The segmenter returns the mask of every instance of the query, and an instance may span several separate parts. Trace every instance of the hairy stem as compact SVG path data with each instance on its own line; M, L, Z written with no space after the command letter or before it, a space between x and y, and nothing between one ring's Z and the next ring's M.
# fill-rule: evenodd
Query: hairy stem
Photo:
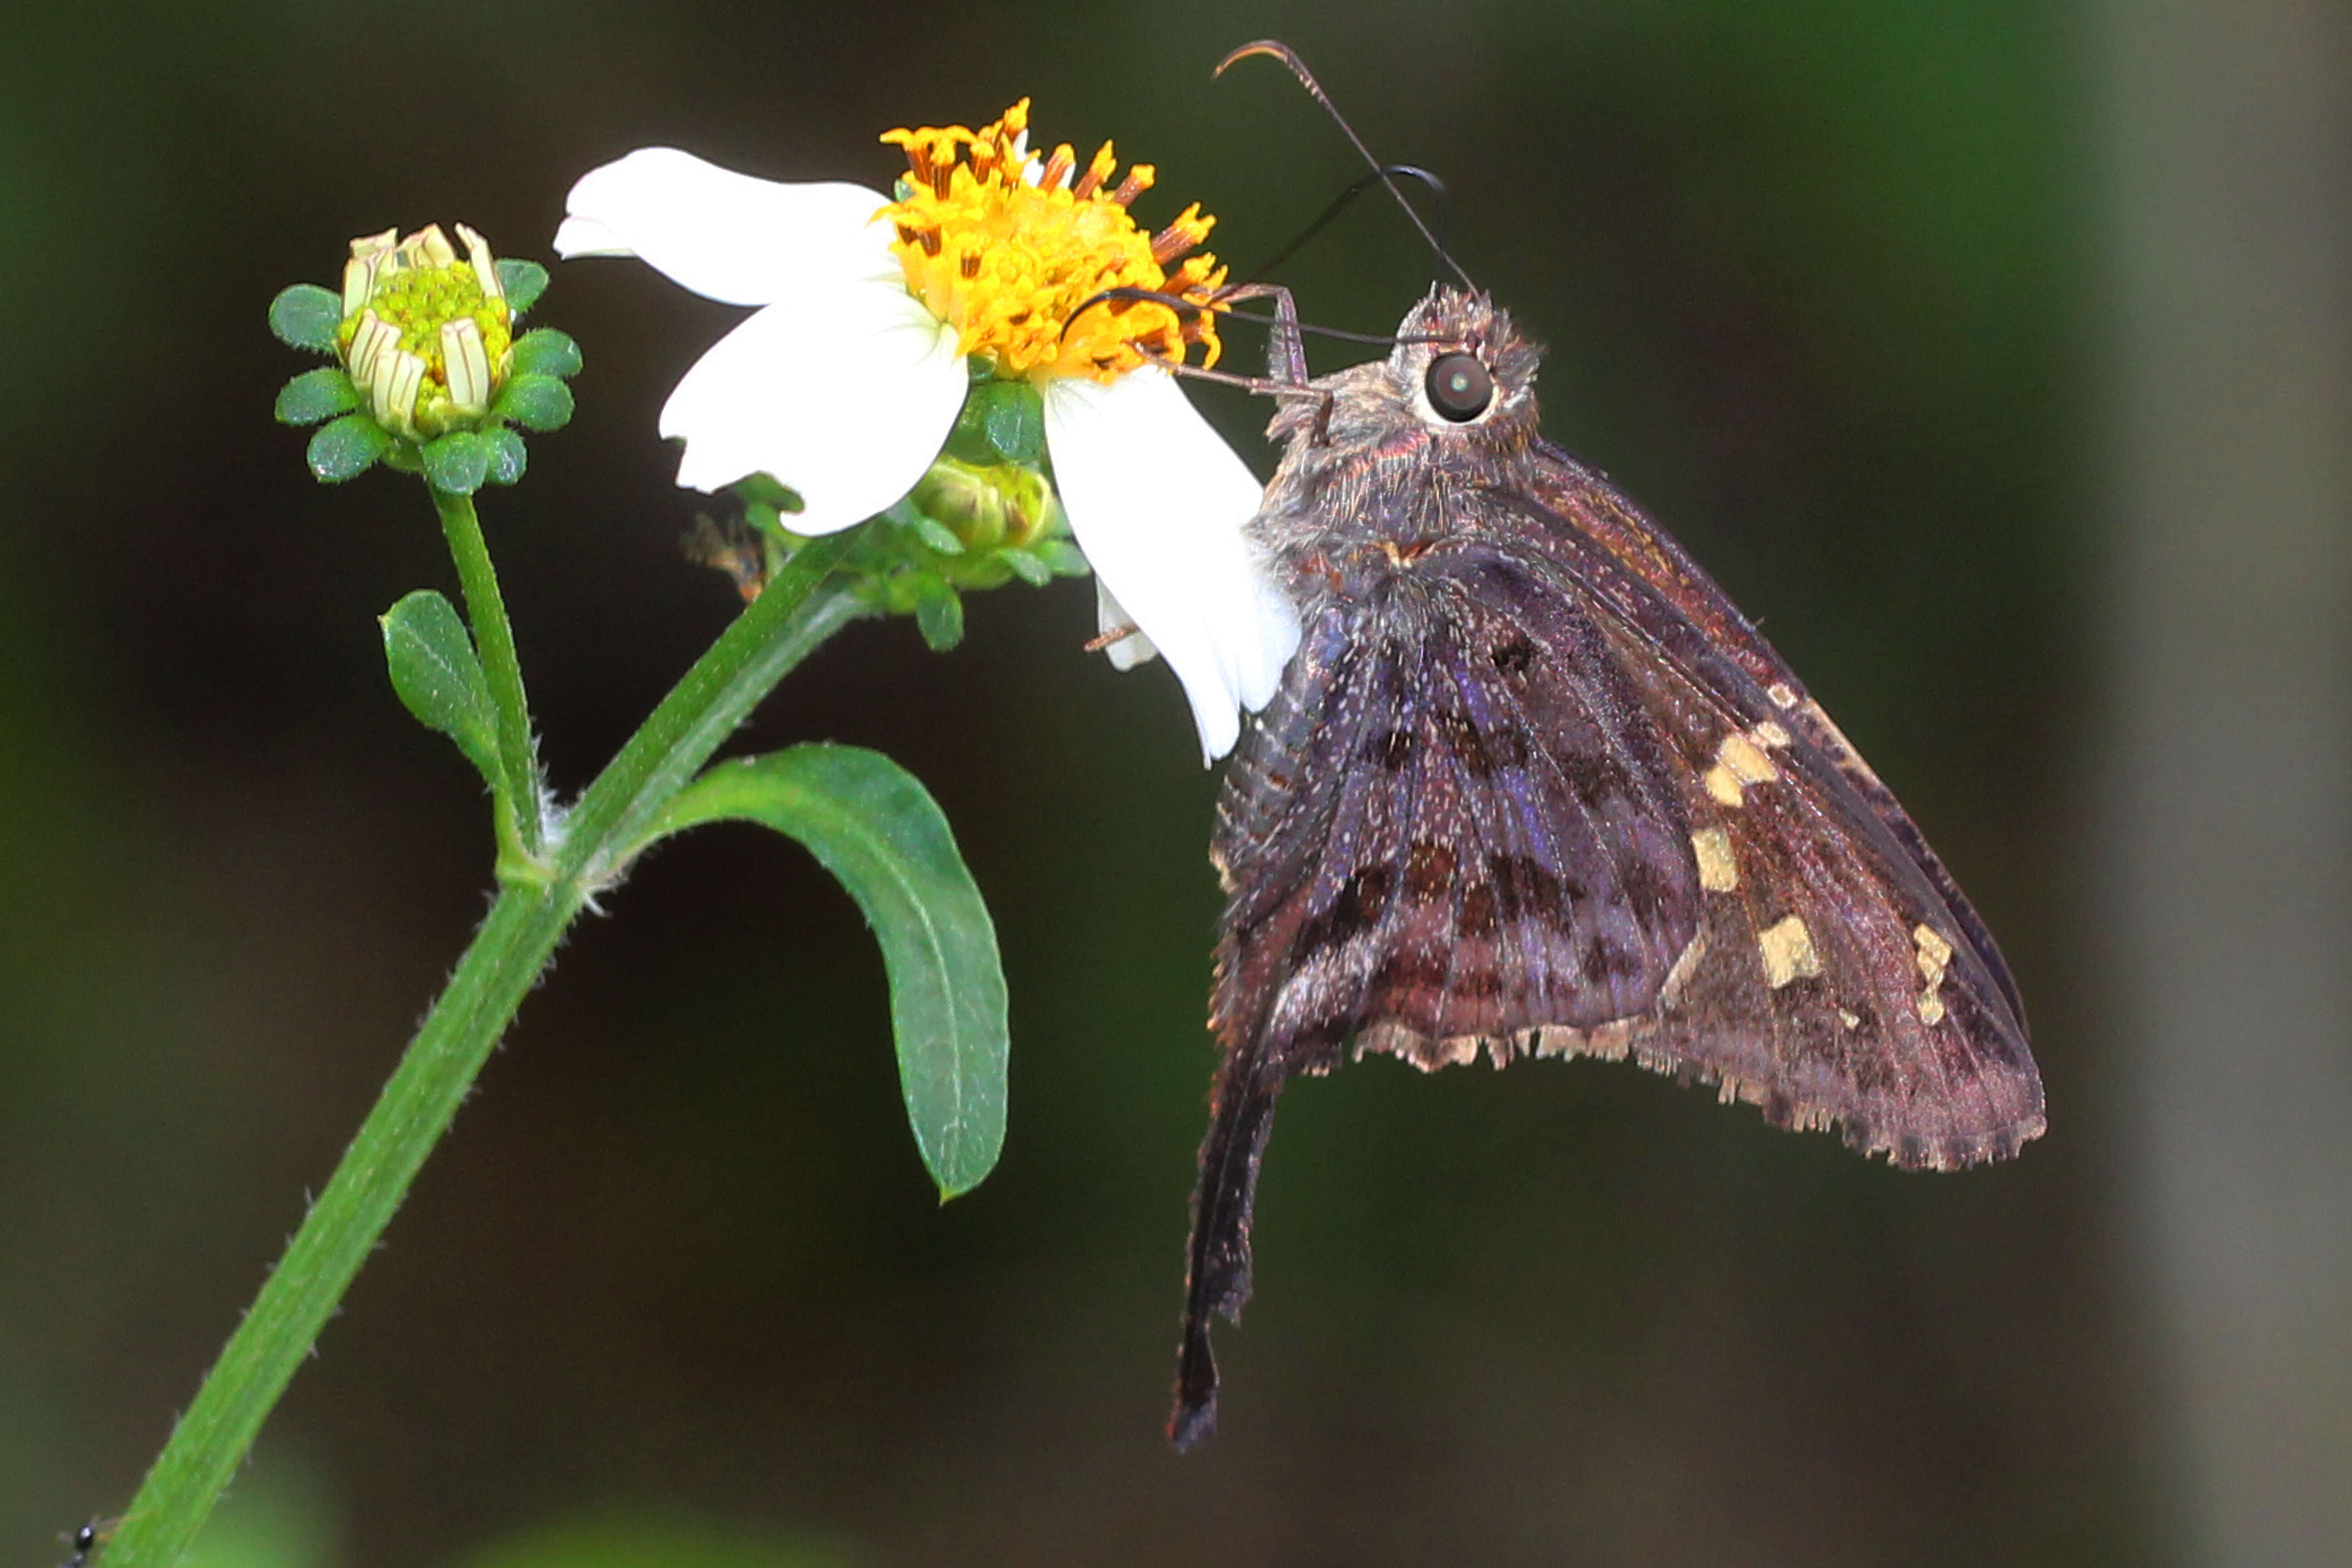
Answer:
M180 1559L245 1459L260 1427L382 1234L573 917L624 869L659 812L778 681L824 638L866 610L830 574L845 542L828 538L807 546L700 658L584 795L554 847L546 880L509 881L352 1143L152 1468L106 1552L106 1568L166 1568ZM484 659L498 688L493 640L504 645L520 743L530 744L520 682L485 551L479 562L487 598L478 600L457 535L481 539L469 501L436 495L460 559Z
M428 485L457 567L478 651L496 715L496 742L505 784L498 801L502 882L511 879L506 861L513 850L527 861L537 861L543 852L547 828L541 804L541 784L519 656L488 546L471 497Z

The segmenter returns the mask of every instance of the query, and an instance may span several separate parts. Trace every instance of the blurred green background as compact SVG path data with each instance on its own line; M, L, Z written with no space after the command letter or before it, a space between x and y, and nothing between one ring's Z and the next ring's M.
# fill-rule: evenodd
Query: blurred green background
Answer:
M891 179L890 126L983 121L1028 93L1039 135L1159 164L1147 221L1202 200L1221 257L1254 266L1359 172L1340 137L1273 66L1207 78L1226 47L1275 34L1307 56L1378 151L1444 174L1458 256L1544 342L1547 428L1643 500L1759 620L1906 802L2000 935L2032 1011L2053 1131L2014 1164L1955 1177L1905 1176L1626 1068L1549 1063L1421 1076L1376 1059L1288 1094L1262 1189L1257 1301L1224 1352L1225 1431L1188 1460L1162 1442L1192 1169L1213 1053L1202 1024L1216 890L1202 854L1213 797L1174 680L1086 658L1093 595L1076 584L975 598L965 647L933 658L905 622L853 627L767 703L740 750L823 737L882 748L929 783L997 913L1013 996L1011 1137L995 1177L942 1210L903 1126L878 960L852 905L798 849L745 828L666 847L575 933L273 1422L205 1552L212 1563L331 1564L2326 1563L2352 1553L2345 1158L2346 457L2351 445L2345 18L2331 5L1540 0L1348 7L659 4L89 5L30 3L0 26L0 1561L53 1562L56 1532L125 1500L487 905L488 817L467 765L393 700L373 616L450 573L423 493L386 473L322 490L268 409L297 357L262 325L280 286L336 279L349 236L454 218L541 259L577 174L650 142L776 178ZM562 265L537 317L582 341L581 416L485 506L557 784L580 787L736 607L677 544L698 506L652 432L668 386L735 316L625 262ZM1368 201L1285 271L1310 321L1385 331L1433 273L1396 216ZM1212 388L1198 400L1264 472L1263 403Z

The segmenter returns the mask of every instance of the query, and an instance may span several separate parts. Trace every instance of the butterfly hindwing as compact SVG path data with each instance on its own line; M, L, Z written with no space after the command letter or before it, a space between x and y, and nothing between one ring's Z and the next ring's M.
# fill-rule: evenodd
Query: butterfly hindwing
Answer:
M1507 1060L1514 1039L1543 1024L1596 1026L1646 1010L1694 935L1701 894L1688 852L1675 763L1648 727L1627 722L1639 700L1616 669L1598 629L1577 616L1519 617L1491 579L1509 566L1475 544L1394 566L1335 604L1309 632L1272 708L1251 726L1229 774L1213 854L1233 895L1223 924L1213 1022L1226 1043L1196 1207L1177 1437L1187 1445L1206 1428L1214 1381L1204 1326L1213 1310L1234 1316L1249 1292L1249 1214L1274 1098L1291 1075L1328 1071L1347 1047L1396 1050L1427 1069L1487 1048Z
M1489 551L1433 552L1331 615L1354 624L1315 629L1277 703L1237 761L1218 849L1235 895L1226 921L1216 1021L1228 1039L1263 1031L1295 1069L1318 1064L1370 1024L1394 1022L1436 1039L1504 1032L1537 1022L1596 1024L1644 1008L1690 938L1698 892L1686 846L1675 764L1649 728L1625 721L1636 701L1593 626L1579 618L1518 621L1484 580L1503 570Z

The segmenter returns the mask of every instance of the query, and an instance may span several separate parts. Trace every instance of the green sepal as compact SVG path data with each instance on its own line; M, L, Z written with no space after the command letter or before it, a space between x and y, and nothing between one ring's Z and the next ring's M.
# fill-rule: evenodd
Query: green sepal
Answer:
M958 556L965 554L965 546L951 529L935 518L910 507L906 510L902 521L922 544L944 555Z
M439 593L424 589L405 595L380 618L392 684L409 711L424 725L452 739L499 797L505 796L505 778L497 749L495 710L474 645L456 609Z
M291 377L281 389L273 410L278 421L291 426L308 426L362 406L362 399L346 373L338 366L320 366Z
M537 433L559 429L572 418L574 406L573 395L564 382L548 374L519 374L510 379L498 399L493 411L501 418L509 419Z
M547 269L538 263L522 258L502 258L495 261L495 271L510 310L517 316L529 310L541 297L551 280Z
M492 455L489 445L477 433L460 431L445 434L425 444L422 450L424 470L428 482L443 491L459 495L472 495L488 479Z
M1082 552L1066 538L1045 537L1034 541L1026 549L1045 563L1053 574L1058 577L1075 577L1087 575L1091 569Z
M512 430L502 426L481 433L480 437L488 450L487 479L489 483L510 487L522 478L527 465L527 447L521 437Z
M715 766L671 799L648 840L705 823L731 819L754 822L800 841L837 878L863 911L884 952L904 1100L919 1152L944 1200L968 1191L988 1175L1001 1152L1004 1130L1009 1037L1006 990L992 919L939 806L915 777L877 752L813 743Z
M948 455L978 465L1010 463L1034 468L1041 465L1045 449L1042 398L1034 386L1025 382L981 379L973 381L945 448Z
M538 328L513 340L511 374L544 374L565 380L579 373L583 366L582 353L575 341L567 334L552 328Z
M728 487L749 506L763 506L778 513L794 514L804 510L804 501L797 493L766 472L754 472Z
M1027 549L1001 545L995 554L1011 567L1013 574L1033 587L1042 587L1051 581L1055 574L1052 569L1043 558Z
M947 652L960 644L964 635L964 611L958 591L941 578L925 573L915 577L911 585L915 599L913 610L918 627L927 645L935 652Z
M323 353L335 353L338 349L337 335L343 315L341 298L333 291L314 284L295 284L283 290L272 300L268 316L272 332L289 346Z
M394 441L367 414L355 412L341 416L315 431L309 443L305 458L313 476L321 482L335 483L351 479L385 457Z
M421 475L424 470L420 447L414 441L393 438L380 459L386 468L404 474Z
M992 383L986 416L986 432L990 442L1006 463L1037 466L1045 457L1045 437L1042 399L1035 387L1026 382L1013 383Z

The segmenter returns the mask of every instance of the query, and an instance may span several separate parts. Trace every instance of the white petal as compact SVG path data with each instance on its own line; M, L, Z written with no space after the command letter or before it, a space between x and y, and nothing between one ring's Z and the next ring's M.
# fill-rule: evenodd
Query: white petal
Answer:
M635 255L692 291L729 303L763 305L851 279L902 275L889 249L890 226L871 221L888 198L849 183L780 184L727 171L676 148L640 149L579 179L567 197L567 217L554 238L559 256Z
M712 347L684 376L660 414L659 433L687 440L677 483L708 492L757 471L771 474L803 496L806 510L785 521L796 532L828 533L850 526L887 508L913 488L944 442L969 387L954 331L943 326L894 281L834 287L826 297L788 300L759 310Z
M452 403L457 412L470 417L487 410L492 391L492 375L484 338L476 319L468 316L444 322L439 332L445 372Z
M1150 638L1136 628L1136 624L1097 576L1096 582L1097 599L1097 632L1105 637L1116 632L1127 634L1103 647L1112 668L1123 673L1158 657L1158 650Z
M1238 739L1238 708L1259 709L1270 700L1300 636L1296 614L1242 532L1261 501L1261 486L1164 372L1147 366L1105 387L1075 379L1049 383L1044 398L1047 441L1060 493L1078 541L1105 589L1158 648L1180 679L1192 705L1206 759L1223 755Z

